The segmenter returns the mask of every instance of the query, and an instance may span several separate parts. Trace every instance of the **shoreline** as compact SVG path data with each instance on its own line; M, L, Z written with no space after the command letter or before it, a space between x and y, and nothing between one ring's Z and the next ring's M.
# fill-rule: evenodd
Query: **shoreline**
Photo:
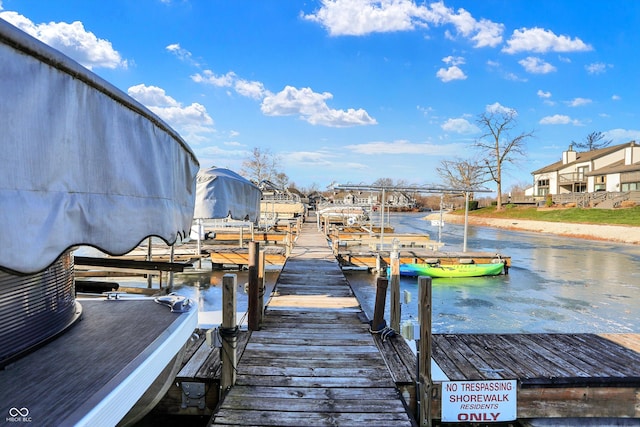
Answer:
M493 227L518 231L526 231L546 233L557 235L591 240L606 241L638 245L640 242L640 227L616 225L603 225L526 220L514 219L504 219L484 217L478 217L468 216L468 224L472 225ZM443 214L444 221L456 224L464 224L464 215ZM440 219L440 214L432 214L425 217L426 220L436 219Z

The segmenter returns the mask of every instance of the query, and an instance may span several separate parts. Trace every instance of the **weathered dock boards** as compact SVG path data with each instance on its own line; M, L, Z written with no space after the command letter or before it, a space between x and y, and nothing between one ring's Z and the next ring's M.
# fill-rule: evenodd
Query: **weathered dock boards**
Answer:
M314 224L305 224L291 255L286 262L266 308L264 322L260 331L253 332L237 368L237 382L229 391L211 421L211 425L325 426L366 424L404 426L414 425L394 384L369 331L365 316L328 245L325 237L317 231Z
M640 354L637 350L639 340L637 334L606 334L602 336L594 334L433 334L433 358L451 381L506 379L518 379L518 418L570 418L597 417L640 418ZM440 401L436 398L433 402L434 417L438 416Z

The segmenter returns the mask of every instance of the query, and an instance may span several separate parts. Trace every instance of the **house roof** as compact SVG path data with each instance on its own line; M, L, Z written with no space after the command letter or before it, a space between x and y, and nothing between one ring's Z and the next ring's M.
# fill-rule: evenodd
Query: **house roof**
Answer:
M604 156L631 145L631 144L635 144L635 141L625 143L586 152L577 152L576 161L565 164L564 165L562 160L551 164L532 172L533 175L543 174L549 172L556 172L563 168L576 164L590 161ZM607 167L598 169L597 174L601 174L603 170L604 170L612 166L607 166ZM635 166L630 170L634 170L639 166Z
M615 173L629 172L640 171L640 162L637 162L630 165L625 165L623 160L619 161L593 171L589 172L584 175L588 176L601 175L605 175Z

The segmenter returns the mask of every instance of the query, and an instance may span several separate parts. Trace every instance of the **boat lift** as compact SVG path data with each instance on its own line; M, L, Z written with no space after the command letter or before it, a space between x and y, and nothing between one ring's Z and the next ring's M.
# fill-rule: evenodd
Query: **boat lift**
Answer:
M464 225L463 248L463 252L467 252L468 216L469 193L489 193L494 191L484 188L450 188L442 186L396 186L352 184L339 184L333 186L333 189L349 191L362 191L379 192L382 194L380 247L383 248L384 242L384 217L385 197L386 191L400 191L416 193L439 194L463 194L465 198L465 216Z

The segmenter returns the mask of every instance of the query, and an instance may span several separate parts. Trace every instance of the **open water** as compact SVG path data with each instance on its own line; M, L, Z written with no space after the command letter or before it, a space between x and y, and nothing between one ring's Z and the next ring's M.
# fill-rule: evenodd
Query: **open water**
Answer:
M507 276L433 280L432 324L434 333L517 333L640 332L640 246L567 238L544 233L519 232L483 227L468 226L467 251L487 251L512 256L512 265ZM247 299L242 287L247 281L247 271L233 272L207 272L175 275L176 291L193 299L203 313L221 311L221 280L224 273L238 274L238 311L246 310ZM360 271L345 272L369 318L373 317L376 274ZM434 241L438 239L438 228L424 220L425 213L390 214L389 220L398 233L428 233ZM401 296L406 289L411 295L411 301L402 304L402 321L418 318L418 295L417 278L401 277ZM443 251L461 251L463 242L463 225L445 224L442 233ZM271 288L277 277L277 271L267 272L267 283ZM390 297L387 296L387 322Z

